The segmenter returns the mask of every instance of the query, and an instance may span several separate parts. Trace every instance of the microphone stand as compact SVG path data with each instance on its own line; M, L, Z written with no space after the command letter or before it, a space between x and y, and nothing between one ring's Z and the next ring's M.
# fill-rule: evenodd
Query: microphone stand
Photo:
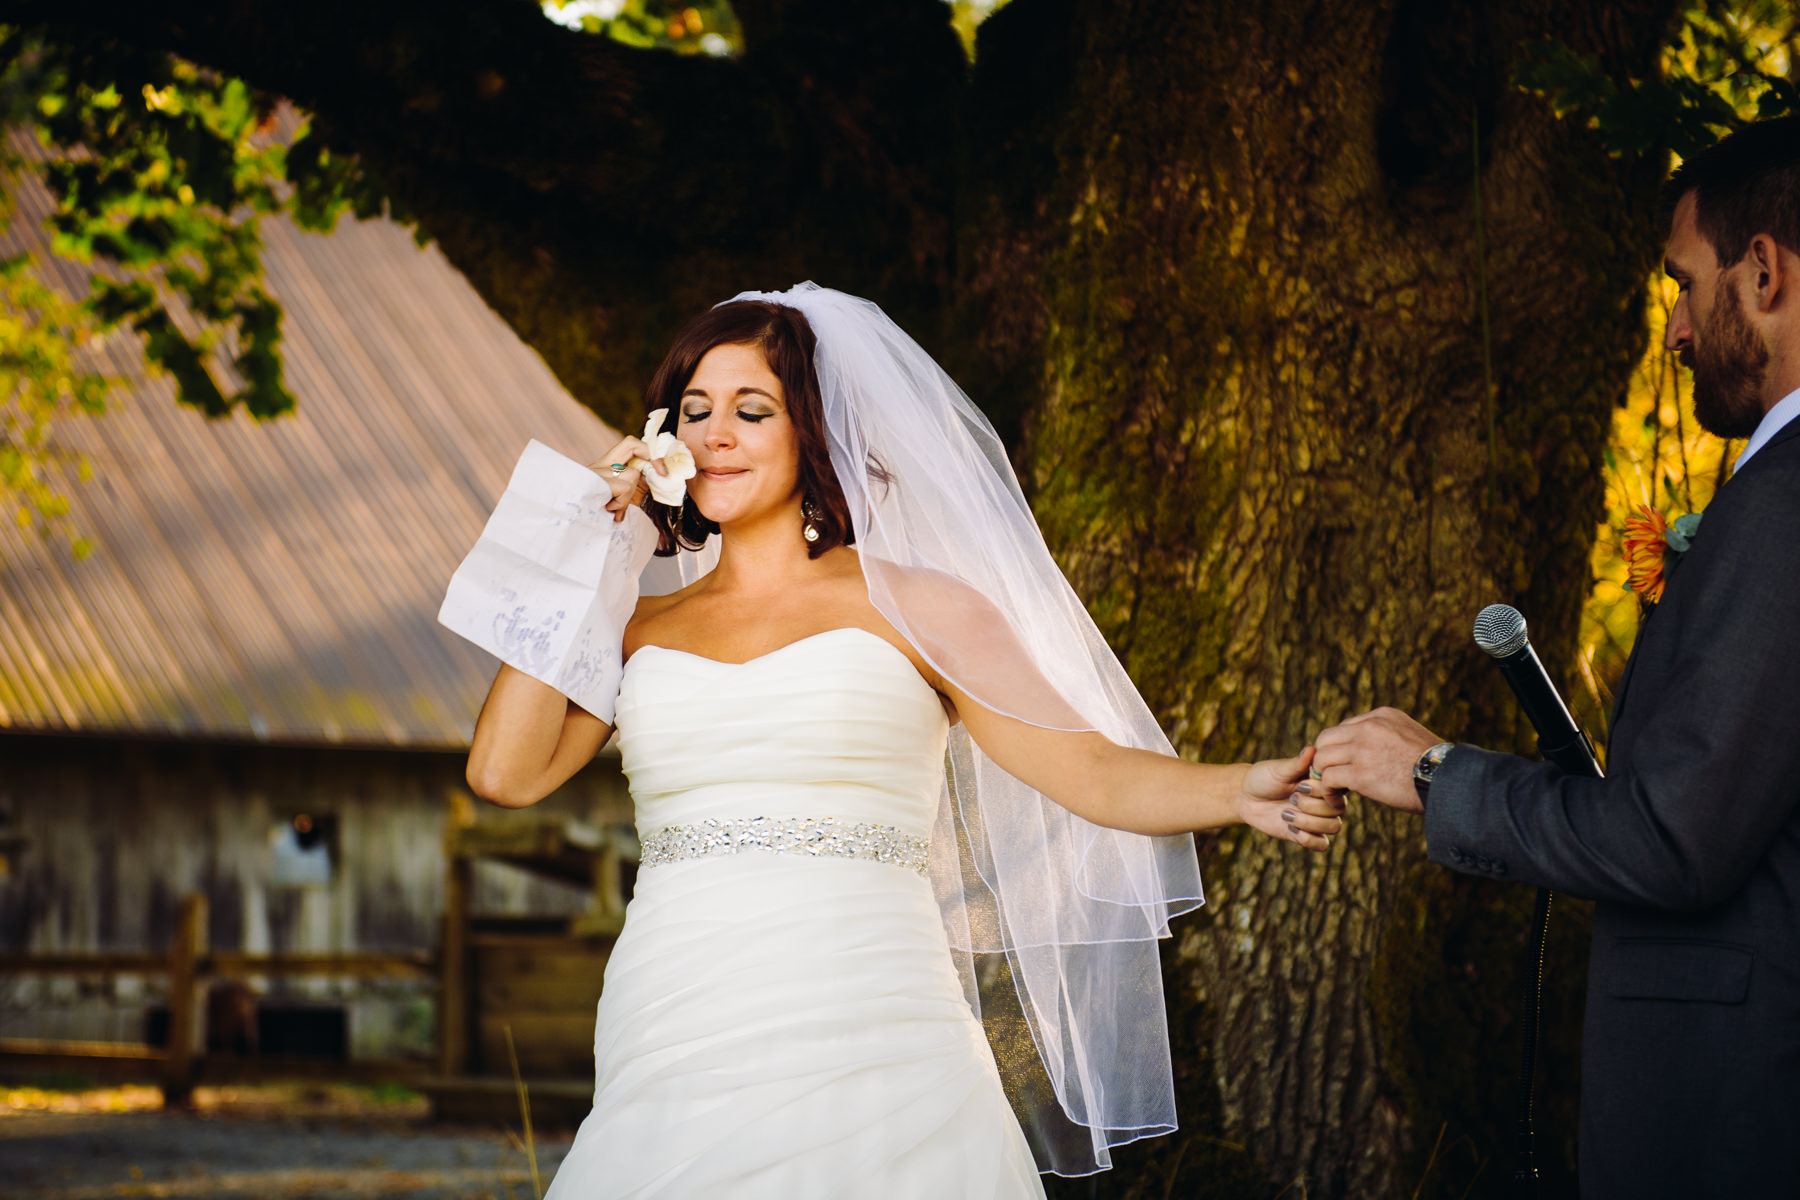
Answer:
M1533 1103L1535 1063L1540 1024L1548 921L1553 895L1549 888L1539 887L1536 891L1528 953L1519 1086L1519 1108L1516 1120L1515 1146L1516 1166L1513 1178L1519 1195L1527 1200L1537 1195L1540 1177L1535 1164Z
M1570 775L1597 779L1603 776L1587 735L1579 729L1530 646L1523 617L1508 605L1492 605L1482 611L1475 622L1475 641L1495 660L1539 736L1539 750L1543 757ZM1549 913L1553 897L1549 888L1539 887L1536 894L1526 962L1514 1181L1517 1193L1528 1200L1538 1194L1539 1175L1535 1163L1533 1116L1534 1072L1540 1028Z
M1535 1197L1540 1176L1535 1165L1533 1106L1535 1063L1540 1029L1549 914L1554 894L1544 886L1536 890L1526 970L1526 997L1522 1035L1520 1078L1520 1103L1517 1121L1517 1167L1513 1176L1521 1197ZM1578 730L1575 739L1549 749L1539 742L1540 754L1570 775L1599 779L1603 775L1586 733Z

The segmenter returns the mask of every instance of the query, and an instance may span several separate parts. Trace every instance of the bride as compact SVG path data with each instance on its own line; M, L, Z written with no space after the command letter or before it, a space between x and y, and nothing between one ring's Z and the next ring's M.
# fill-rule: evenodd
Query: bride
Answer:
M1249 765L1193 765L1173 751L1047 552L992 428L933 361L871 303L806 284L785 293L747 293L697 318L681 334L648 389L662 424L618 444L602 465L616 522L642 521L691 581L666 595L643 595L623 632L624 669L611 724L511 665L501 667L475 729L468 779L483 798L512 808L537 802L588 762L616 728L643 848L642 866L597 1007L595 1104L554 1180L550 1197L1041 1197L1040 1170L1079 1176L1110 1165L1110 1146L1174 1129L1174 1105L1156 940L1201 897L1191 833L1240 823L1317 851L1340 829L1341 799L1306 781L1312 753Z

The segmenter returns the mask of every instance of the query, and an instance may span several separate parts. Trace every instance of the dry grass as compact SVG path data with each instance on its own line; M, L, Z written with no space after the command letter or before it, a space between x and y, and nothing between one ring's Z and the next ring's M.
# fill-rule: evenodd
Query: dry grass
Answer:
M318 1083L205 1087L194 1089L191 1110L203 1115L244 1119L375 1119L404 1122L422 1121L430 1114L427 1099L410 1089L388 1086ZM28 1086L0 1087L0 1117L38 1113L95 1114L159 1111L164 1105L159 1088L145 1084L99 1087L50 1087Z

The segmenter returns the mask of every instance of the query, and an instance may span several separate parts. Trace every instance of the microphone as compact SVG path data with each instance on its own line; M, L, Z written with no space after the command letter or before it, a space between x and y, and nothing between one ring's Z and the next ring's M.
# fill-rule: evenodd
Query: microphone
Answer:
M1482 650L1493 656L1538 735L1540 754L1569 774L1594 778L1603 776L1587 736L1580 730L1530 644L1525 619L1515 608L1504 604L1492 604L1480 611L1474 623L1473 637Z

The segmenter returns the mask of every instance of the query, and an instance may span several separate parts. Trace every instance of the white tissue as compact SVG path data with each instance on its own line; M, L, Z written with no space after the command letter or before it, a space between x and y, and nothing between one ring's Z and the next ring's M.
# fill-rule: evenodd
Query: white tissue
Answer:
M522 454L509 483L476 544L454 574L438 617L442 625L552 688L610 724L623 670L621 640L639 596L639 577L658 544L656 529L637 505L619 523L604 509L612 494L603 477L533 439Z

